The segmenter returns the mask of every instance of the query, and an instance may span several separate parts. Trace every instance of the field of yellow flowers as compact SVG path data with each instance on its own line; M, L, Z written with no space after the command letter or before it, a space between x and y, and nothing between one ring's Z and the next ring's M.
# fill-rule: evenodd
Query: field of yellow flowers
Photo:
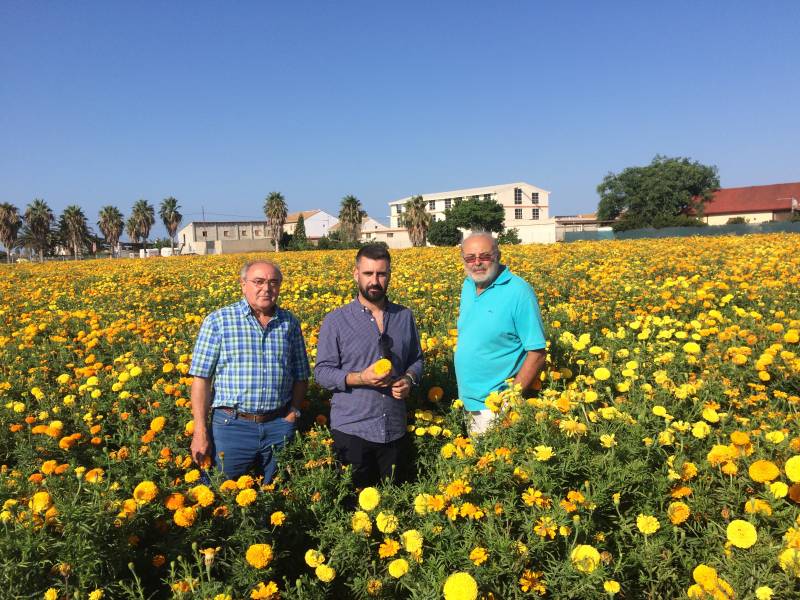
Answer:
M347 474L332 461L325 392L312 384L300 434L284 454L278 479L267 487L248 477L204 484L188 455L191 425L188 370L194 338L205 314L240 297L235 273L246 256L226 256L5 266L0 268L0 591L2 598L205 598L209 599L442 598L449 600L537 598L797 598L800 588L800 235L785 235L579 243L568 245L503 247L503 261L536 287L549 339L547 368L538 395L526 400L512 389L487 400L499 413L500 425L481 439L466 437L452 367L459 290L463 276L456 248L395 251L390 297L415 310L426 359L424 383L408 409L416 477L407 484L367 489L351 498ZM352 251L287 253L277 256L286 276L280 303L301 319L312 363L323 315L352 298Z

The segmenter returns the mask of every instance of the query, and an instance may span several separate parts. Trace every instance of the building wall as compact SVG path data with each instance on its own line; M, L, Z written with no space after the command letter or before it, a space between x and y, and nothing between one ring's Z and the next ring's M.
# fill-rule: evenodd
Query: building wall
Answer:
M331 227L337 223L339 219L323 211L321 211L305 220L306 237L311 238L319 238L327 235Z
M266 228L266 222L192 222L178 232L177 241L179 247L183 244L182 253L206 254L215 253L216 241L227 243L236 241L253 242L261 242L272 243ZM259 249L263 244L255 244L254 249Z
M548 244L555 243L557 238L556 233L556 225L555 221L548 221L550 222L537 224L528 223L516 225L512 225L512 228L516 228L522 244L539 243Z
M535 186L522 182L479 188L473 188L422 195L427 206L427 210L435 220L445 220L445 210L455 204L457 199L464 200L474 198L484 200L494 200L504 207L506 228L517 227L524 223L532 223L549 220L549 192ZM389 203L390 215L390 228L400 227L401 214L405 211L405 204L411 197L409 197Z
M380 231L375 231L368 234L372 237L365 238L362 234L362 239L374 242L385 242L389 248L394 249L411 248L412 244L407 230L403 229L397 229L391 230L385 229Z
M726 224L730 218L743 217L747 223L755 224L758 223L768 222L773 220L773 212L761 212L759 213L741 213L721 215L714 215L706 216L702 219L709 225L722 225Z

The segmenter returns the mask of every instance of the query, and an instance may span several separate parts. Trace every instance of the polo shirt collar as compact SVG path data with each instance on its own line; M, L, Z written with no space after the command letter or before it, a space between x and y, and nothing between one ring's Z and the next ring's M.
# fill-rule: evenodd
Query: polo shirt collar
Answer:
M511 279L511 271L503 264L499 265L500 270L497 276L491 284L487 287L485 291L499 285L503 285L508 283ZM471 277L467 276L466 279L471 285L473 291L477 291L477 287L474 281Z
M368 312L368 309L361 304L357 295L349 305L353 311L357 313ZM394 307L396 306L387 296L386 301L385 312L393 312Z

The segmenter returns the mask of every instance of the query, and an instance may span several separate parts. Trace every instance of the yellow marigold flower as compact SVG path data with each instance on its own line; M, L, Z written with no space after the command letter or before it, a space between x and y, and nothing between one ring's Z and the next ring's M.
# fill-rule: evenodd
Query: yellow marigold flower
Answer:
M787 495L789 490L788 485L783 482L774 482L769 485L770 492L774 498L778 499L783 498Z
M593 373L594 378L600 381L604 381L610 379L611 373L608 368L602 367L598 367L600 368L595 369Z
M781 431L772 431L765 434L765 439L771 443L775 444L779 444L786 438L785 434Z
M176 524L181 527L188 527L192 526L197 516L197 510L193 507L181 507L176 510L173 515L173 519Z
M273 552L272 547L268 544L259 543L250 545L246 552L246 561L255 568L262 569L269 565L273 558Z
M101 600L104 596L104 591L101 589L96 589L91 592L90 592L88 596L88 600Z
M779 564L785 572L792 574L796 577L800 577L800 551L796 548L787 548L781 552L778 558Z
M394 560L389 563L388 567L388 571L391 576L398 579L407 573L409 569L409 565L407 561L403 558L399 558Z
M336 571L331 567L327 565L322 564L315 568L315 574L319 580L325 583L329 583L334 579L336 575Z
M577 545L573 550L570 557L572 563L577 570L586 573L592 573L599 565L601 560L600 553L593 546L587 545Z
M214 502L215 498L214 493L205 485L201 484L196 486L195 486L189 490L188 495L195 502L204 507L208 507Z
M425 493L423 493L416 496L414 500L414 509L417 514L422 515L427 514L428 510L428 500L431 496Z
M726 528L727 539L731 544L739 548L749 548L753 546L757 540L757 533L755 527L750 523L741 519L737 519L730 522Z
M180 493L174 492L167 497L165 501L165 507L169 510L173 511L184 506L184 496Z
M535 593L541 596L546 593L546 588L544 584L541 580L544 572L536 572L526 568L519 580L519 584L521 591Z
M237 494L236 499L236 503L240 506L245 507L251 505L257 498L257 491L251 488L247 488L242 490Z
M368 536L372 530L372 523L368 514L362 511L356 511L353 516L351 522L352 530L356 533L361 533Z
M552 447L543 445L539 445L534 448L534 455L537 461L541 462L545 462L549 460L554 456L554 452Z
M102 483L104 476L104 471L101 467L96 467L85 472L84 479L87 483Z
M52 500L48 492L44 491L35 493L29 502L29 508L32 510L34 514L41 514L46 512L52 505Z
M187 483L193 483L199 480L201 476L199 469L192 469L185 474L184 479Z
M366 511L370 511L377 507L380 502L381 498L379 491L373 487L364 488L359 495L358 501L361 508Z
M43 598L45 599L43 600L57 600L58 598L58 591L54 588L49 588L44 594Z
M637 517L636 524L640 532L646 535L649 535L654 533L660 529L660 523L654 516L646 515L640 513Z
M225 480L220 486L220 491L224 493L231 493L239 489L237 486L235 481L231 480Z
M382 589L383 583L378 579L370 579L367 583L366 590L368 595L375 596L379 595Z
M692 342L687 342L683 347L684 352L691 355L698 354L702 351L698 343Z
M574 416L572 416L562 419L559 423L559 428L567 437L580 436L586 434L588 428L585 423L581 422Z
M614 580L606 580L603 584L603 588L606 593L613 595L619 592L621 588L620 584Z
M609 449L617 445L616 439L615 438L615 434L604 434L600 436L600 442L603 447Z
M395 556L400 549L400 543L390 538L386 538L383 543L380 544L379 549L379 558L385 558Z
M787 476L791 481L796 483L800 481L800 455L796 455L787 460L784 466L784 470Z
M690 515L690 510L688 505L682 502L679 501L670 503L667 509L667 515L673 525L679 525L685 522Z
M238 489L242 490L254 487L255 481L252 476L248 475L241 475L236 481L236 485Z
M748 470L749 477L757 482L762 483L770 482L779 477L780 472L777 466L771 461L761 459L763 460L758 460L751 464Z
M469 559L477 566L481 565L488 560L488 553L486 549L482 547L478 546L471 551L469 555Z
M450 575L445 582L443 592L445 600L476 600L478 595L478 590L477 583L469 573L463 572L457 572Z
M766 586L761 586L755 589L755 595L757 600L771 600L774 592L770 587Z
M534 533L543 538L549 537L551 539L555 539L557 524L550 516L544 516L539 518L533 529Z
M140 504L144 504L153 500L158 495L158 487L151 481L144 481L139 483L134 490L133 495L134 499Z
M392 367L392 363L387 359L383 358L376 362L373 366L373 370L376 375L380 376L385 375L391 371Z
M745 512L749 514L761 514L767 516L772 516L772 509L770 505L763 500L756 498L752 498L745 503Z
M378 514L376 518L376 522L378 530L383 533L392 533L398 528L398 521L397 517L389 513L385 513L381 511Z
M421 551L423 546L424 538L418 530L412 529L401 534L401 540L406 551L410 553L417 553Z
M693 578L698 585L705 591L710 592L716 590L718 582L718 578L716 570L704 564L699 564L693 571Z
M251 591L250 596L251 600L277 600L279 597L279 587L275 582L271 581L265 585L262 581Z
M274 511L270 517L270 521L271 525L276 526L282 526L285 521L286 517L285 513L281 511Z
M326 558L324 554L315 549L310 549L305 552L304 559L307 565L312 568L316 568L320 565L325 563Z
M153 431L157 433L163 430L165 425L166 421L165 417L161 416L157 416L151 421L150 428Z

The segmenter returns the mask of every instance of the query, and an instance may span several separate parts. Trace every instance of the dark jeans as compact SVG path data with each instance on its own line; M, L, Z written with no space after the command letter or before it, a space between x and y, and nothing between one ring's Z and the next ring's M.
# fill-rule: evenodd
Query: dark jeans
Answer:
M397 440L386 443L370 442L359 437L347 434L337 430L331 430L337 460L342 464L351 466L353 484L357 489L377 484L379 480L387 479L395 483L399 483L405 480L406 476L407 434Z

